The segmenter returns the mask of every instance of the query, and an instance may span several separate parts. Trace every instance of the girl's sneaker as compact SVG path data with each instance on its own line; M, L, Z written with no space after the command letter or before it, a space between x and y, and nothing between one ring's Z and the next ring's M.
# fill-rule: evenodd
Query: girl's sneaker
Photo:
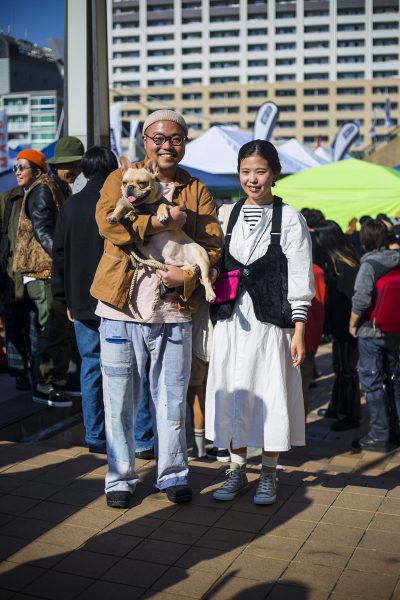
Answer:
M213 492L213 498L217 500L226 501L232 500L240 493L248 487L248 480L246 474L246 464L226 471L227 478L221 487Z
M267 505L275 503L277 496L277 487L276 472L261 472L259 481L254 499L255 504L263 505Z

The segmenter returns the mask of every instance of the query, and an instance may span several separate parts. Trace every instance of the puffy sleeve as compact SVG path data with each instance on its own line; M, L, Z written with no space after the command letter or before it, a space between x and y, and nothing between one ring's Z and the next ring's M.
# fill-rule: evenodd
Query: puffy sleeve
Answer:
M287 258L288 264L288 300L292 309L293 320L306 320L307 309L310 305L315 293L314 288L314 282L312 266L312 248L310 235L304 217L292 207L284 205L282 213L282 228L281 241L282 249Z

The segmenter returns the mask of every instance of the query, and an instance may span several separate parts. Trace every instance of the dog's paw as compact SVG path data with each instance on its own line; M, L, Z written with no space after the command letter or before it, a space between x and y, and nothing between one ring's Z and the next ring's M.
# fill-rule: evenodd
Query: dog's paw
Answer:
M214 302L216 298L216 294L214 293L206 293L206 298L207 302L212 303Z
M118 222L116 217L109 216L111 217L107 217L107 219L106 219L108 224L114 225Z
M157 212L157 218L159 222L163 223L167 221L169 217L169 209L167 205L166 204L162 204L158 207Z

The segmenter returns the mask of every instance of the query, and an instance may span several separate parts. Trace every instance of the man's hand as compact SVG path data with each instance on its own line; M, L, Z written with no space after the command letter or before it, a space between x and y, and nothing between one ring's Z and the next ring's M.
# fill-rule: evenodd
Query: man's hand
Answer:
M179 287L183 286L184 280L184 273L182 269L178 267L171 265L165 265L167 270L166 271L160 270L156 270L157 275L161 279L165 286L170 288Z
M69 321L74 322L74 320L72 312L68 307L67 310L67 316Z

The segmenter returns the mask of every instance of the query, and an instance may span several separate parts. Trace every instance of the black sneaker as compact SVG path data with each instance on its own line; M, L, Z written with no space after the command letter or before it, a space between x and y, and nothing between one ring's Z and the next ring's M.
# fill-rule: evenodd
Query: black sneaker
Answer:
M112 491L106 493L106 501L108 506L112 508L127 508L129 505L130 496L131 496L130 492L124 491Z
M77 397L81 397L82 394L80 389L78 387L68 384L68 383L64 385L60 385L53 383L52 386L55 392L57 392L63 395L64 396Z
M192 492L191 488L187 485L183 484L183 485L170 486L160 491L166 494L168 498L171 502L178 503L185 503L191 501L192 497Z
M392 448L389 443L385 440L377 440L373 439L366 435L366 436L359 438L353 439L352 443L352 447L358 450L367 451L384 452L382 453L390 452Z
M33 392L32 400L38 403L45 404L51 407L69 407L73 405L71 397L62 396L58 393L53 397L54 390L48 393L40 391L36 386Z
M23 391L26 391L31 389L32 388L30 380L28 375L24 373L18 375L17 374L15 378L16 382L16 389Z
M147 449L149 450L137 451L135 452L135 456L137 459L146 460L155 460L154 449Z
M217 460L220 462L229 462L230 460L230 453L228 449L216 448L217 447L206 448L206 453L208 458L212 459Z

